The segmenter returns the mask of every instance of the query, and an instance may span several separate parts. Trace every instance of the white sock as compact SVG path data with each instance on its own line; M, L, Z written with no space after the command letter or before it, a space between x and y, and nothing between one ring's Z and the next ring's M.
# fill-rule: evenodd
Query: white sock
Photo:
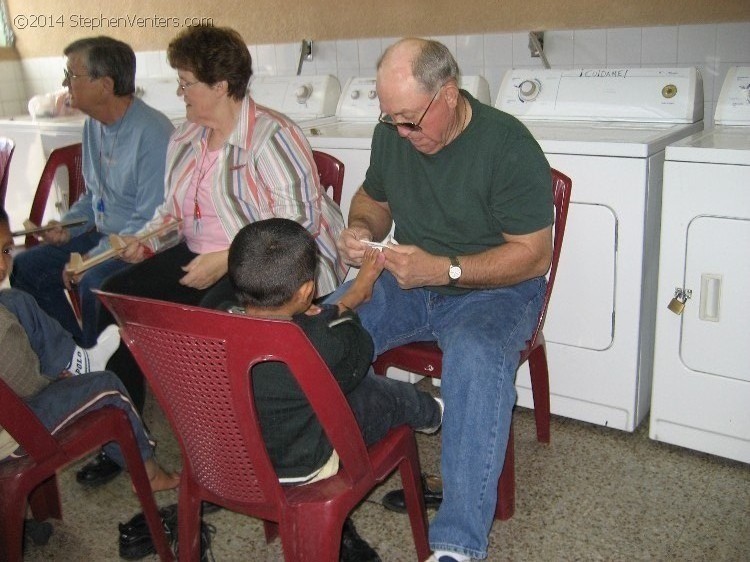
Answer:
M118 348L120 344L119 326L113 324L107 327L99 336L96 344L92 348L86 349L76 346L69 364L67 370L74 375L78 375L90 372L102 371L106 369L107 362Z
M435 559L439 561L442 556L447 556L453 558L457 562L466 562L472 560L469 556L448 551L436 550L434 553Z

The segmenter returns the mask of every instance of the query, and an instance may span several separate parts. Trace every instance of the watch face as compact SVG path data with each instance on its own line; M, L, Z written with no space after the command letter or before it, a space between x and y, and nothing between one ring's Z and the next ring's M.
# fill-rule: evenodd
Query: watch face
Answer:
M449 277L452 279L458 279L461 275L462 272L460 266L457 266L451 265L449 269Z

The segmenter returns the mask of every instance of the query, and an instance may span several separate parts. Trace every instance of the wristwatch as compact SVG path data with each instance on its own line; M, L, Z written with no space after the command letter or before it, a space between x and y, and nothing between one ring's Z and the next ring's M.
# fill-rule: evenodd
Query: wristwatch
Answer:
M456 285L462 274L462 269L457 257L453 256L449 257L451 264L448 271L449 279L449 286Z

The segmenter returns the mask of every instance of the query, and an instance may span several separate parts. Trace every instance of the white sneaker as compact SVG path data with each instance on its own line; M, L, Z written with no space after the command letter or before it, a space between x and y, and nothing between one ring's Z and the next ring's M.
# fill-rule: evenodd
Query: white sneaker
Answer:
M422 428L415 430L424 434L433 434L437 432L440 428L442 424L444 412L444 402L442 398L437 397L433 397L438 404L440 408L440 423L436 426L428 428Z

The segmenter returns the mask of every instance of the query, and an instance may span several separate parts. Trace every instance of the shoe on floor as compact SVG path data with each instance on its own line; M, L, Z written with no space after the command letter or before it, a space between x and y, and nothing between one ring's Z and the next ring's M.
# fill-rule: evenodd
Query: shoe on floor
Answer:
M429 509L434 508L438 508L441 504L443 496L442 493L442 479L438 476L428 475L424 474L421 475L425 506ZM404 491L403 489L398 489L387 493L382 499L382 503L384 507L392 511L403 513L407 513Z
M376 551L362 538L358 534L351 518L347 518L343 527L340 554L340 562L382 562Z
M122 468L105 454L102 449L96 457L77 472L76 479L79 484L89 487L96 487L105 484L113 479L122 472Z
M435 433L441 428L444 414L444 403L443 399L438 397L434 397L434 399L437 403L439 407L440 411L440 419L439 423L435 426L426 428L420 428L416 430L421 433L430 435Z

